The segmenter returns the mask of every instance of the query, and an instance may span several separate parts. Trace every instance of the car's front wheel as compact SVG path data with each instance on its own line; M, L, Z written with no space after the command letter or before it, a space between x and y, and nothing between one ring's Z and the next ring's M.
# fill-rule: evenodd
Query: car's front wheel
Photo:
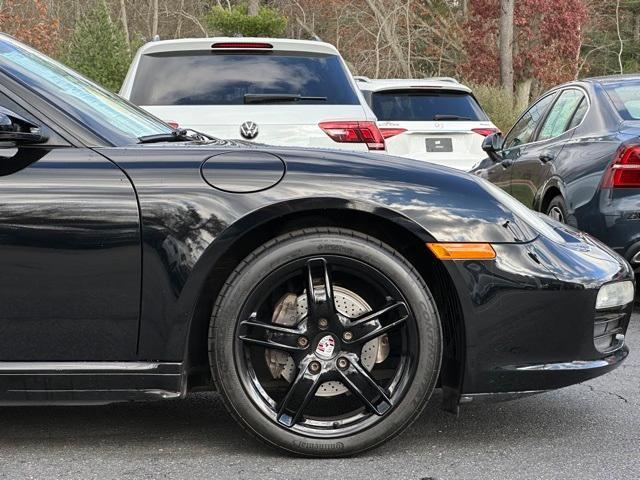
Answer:
M245 428L268 444L293 453L311 456L339 456L353 454L376 446L402 431L418 416L434 389L440 367L442 335L436 306L424 281L408 261L392 248L375 239L350 230L324 228L295 231L272 240L249 255L232 274L215 302L210 329L210 361L214 378L230 412Z

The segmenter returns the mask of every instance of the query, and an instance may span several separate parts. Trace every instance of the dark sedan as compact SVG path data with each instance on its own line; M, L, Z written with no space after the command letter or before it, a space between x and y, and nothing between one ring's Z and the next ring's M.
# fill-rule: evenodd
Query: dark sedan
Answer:
M541 96L523 115L503 139L498 135L489 138L484 145L490 157L474 171L500 186L529 207L595 236L629 260L635 269L640 268L640 76L609 76L570 82L555 88Z
M376 446L405 429L424 407L436 385L443 388L444 407L455 412L462 401L543 391L587 380L616 368L629 354L624 341L634 291L632 269L620 256L584 235L536 215L485 180L441 167L393 157L226 142L171 127L8 36L0 36L0 404L87 404L177 398L197 390L218 389L231 414L253 435L285 451L312 456L350 455Z

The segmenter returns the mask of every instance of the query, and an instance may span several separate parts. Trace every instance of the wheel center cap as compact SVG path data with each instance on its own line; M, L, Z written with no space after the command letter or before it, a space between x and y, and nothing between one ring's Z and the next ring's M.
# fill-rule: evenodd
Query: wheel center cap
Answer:
M317 344L315 351L316 356L324 360L327 360L333 357L336 352L337 348L337 341L333 335L328 334L321 337Z

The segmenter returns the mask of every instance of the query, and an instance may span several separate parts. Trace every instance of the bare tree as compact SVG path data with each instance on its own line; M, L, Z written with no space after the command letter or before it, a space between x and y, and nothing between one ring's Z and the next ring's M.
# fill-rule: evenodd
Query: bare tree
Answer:
M155 38L158 33L159 13L159 5L158 0L152 0L152 29L151 34L152 38Z
M127 49L130 51L131 46L129 29L128 26L127 11L126 4L125 0L120 0L121 14L121 21L123 26L123 30L125 37L127 45Z
M622 60L622 56L624 47L624 45L621 34L620 25L620 12L619 14L620 6L620 0L617 0L616 5L615 13L616 25L617 36L619 41L618 62L619 64L620 74L623 74L624 72Z
M514 81L513 60L514 13L514 8L515 0L500 0L500 6L499 29L499 56L501 85L513 100Z
M403 7L399 5L393 10L385 15L382 13L386 10L380 0L365 0L371 11L374 15L379 24L379 32L381 32L389 46L404 76L410 76L410 71L399 39L394 28L397 22L396 18L398 13Z
M260 0L249 0L248 5L248 13L250 16L254 16L258 15L260 4Z

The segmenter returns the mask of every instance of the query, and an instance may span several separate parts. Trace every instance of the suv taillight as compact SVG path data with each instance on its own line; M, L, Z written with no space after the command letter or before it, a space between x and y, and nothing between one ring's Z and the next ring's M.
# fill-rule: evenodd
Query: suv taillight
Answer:
M500 130L496 128L474 128L470 130L478 134L483 136L486 137L494 133L498 133Z
M375 122L367 121L329 121L319 123L319 127L334 141L340 143L365 143L369 150L385 150L385 144L383 136Z
M603 179L602 188L640 188L640 145L625 145L619 149L615 159L609 167Z
M403 133L407 130L403 128L386 128L384 127L379 129L384 139L387 139L392 137Z

